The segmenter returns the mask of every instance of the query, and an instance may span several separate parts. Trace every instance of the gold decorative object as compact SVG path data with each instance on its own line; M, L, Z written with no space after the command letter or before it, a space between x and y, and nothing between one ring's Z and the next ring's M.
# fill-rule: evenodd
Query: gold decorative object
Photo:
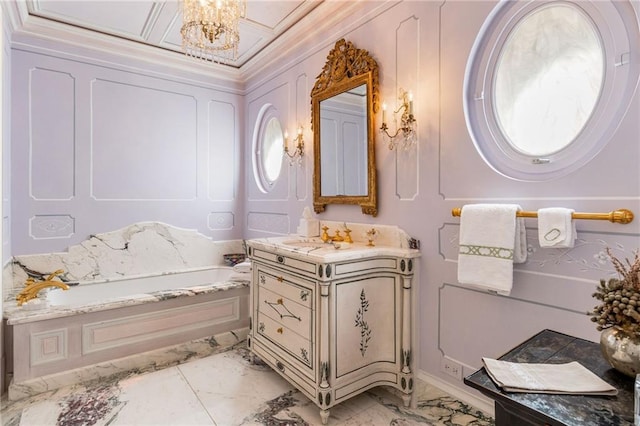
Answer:
M397 110L393 111L394 121L396 114L401 113L400 124L393 135L390 134L386 119L386 103L383 103L382 122L380 131L390 150L396 149L401 144L403 148L407 149L413 146L417 143L417 137L415 127L416 121L413 112L413 98L412 94L407 92L400 88L399 91L399 99L401 103Z
M17 304L19 306L30 300L37 298L39 291L48 287L57 287L67 291L70 288L65 284L59 281L53 281L53 278L64 273L64 270L56 270L47 277L45 281L35 282L34 278L29 278L26 280L24 289L16 296Z
M183 0L183 24L181 28L182 43L183 49L187 55L209 61L224 63L237 58L239 39L238 21L244 17L246 12L246 0Z
M350 234L351 232L351 230L350 229L345 227L344 233L345 231L344 242L347 243L353 243L353 241Z
M377 197L375 155L375 137L374 114L379 110L379 97L378 68L377 62L369 54L367 50L357 48L350 42L340 38L329 53L322 71L317 77L311 93L313 136L314 134L314 173L313 177L314 211L318 213L324 212L326 204L351 204L360 205L364 214L377 215ZM366 85L367 143L367 193L363 195L322 195L321 158L320 103L335 96L352 90Z
M576 212L572 213L572 219L591 220L608 220L614 223L627 224L633 222L634 215L632 211L627 209L620 209L606 213L584 213ZM537 212L533 211L516 211L516 217L531 218L537 218L538 216ZM457 217L461 216L461 208L452 208L452 216Z
M371 247L375 246L374 242L377 237L378 233L378 231L374 228L372 228L366 232L368 242L367 246L371 246Z

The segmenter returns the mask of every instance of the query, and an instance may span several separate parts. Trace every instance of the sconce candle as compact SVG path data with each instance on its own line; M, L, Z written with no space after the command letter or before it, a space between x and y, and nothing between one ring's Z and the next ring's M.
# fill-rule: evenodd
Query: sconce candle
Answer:
M382 122L385 123L386 123L386 111L387 107L386 103L383 102L382 109Z
M297 161L300 166L302 162L301 160L304 154L303 127L299 126L297 131L297 135L294 140L294 149L293 153L289 153L288 140L288 133L289 132L285 131L284 136L284 154L289 158L289 162L291 166Z
M409 92L409 114L412 115L413 115L413 96L412 92Z

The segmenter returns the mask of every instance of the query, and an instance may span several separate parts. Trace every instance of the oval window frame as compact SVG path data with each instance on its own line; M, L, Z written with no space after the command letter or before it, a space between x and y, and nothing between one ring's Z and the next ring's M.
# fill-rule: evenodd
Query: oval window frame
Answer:
M473 46L466 65L463 92L463 106L468 131L477 150L485 162L496 172L511 179L525 181L544 181L566 176L583 166L595 157L610 140L629 107L638 85L639 63L637 56L640 48L638 24L633 18L633 6L627 2L601 2L584 0L580 2L556 1L503 2L495 7L482 26ZM604 55L604 77L600 96L590 117L577 137L564 148L543 157L528 155L516 149L502 132L494 113L493 92L493 79L500 55L511 33L522 20L541 7L547 7L552 4L567 5L578 9L590 19L599 35Z
M278 174L275 178L271 179L267 176L266 168L265 164L266 158L263 154L264 150L265 134L270 122L274 119L278 121L282 132L282 121L279 116L278 111L273 105L268 103L261 108L256 119L254 127L252 145L252 165L254 178L259 189L262 193L268 193L274 188L277 181L282 173L282 166L284 150L282 145L282 152L280 156L280 168ZM284 133L282 139L284 143Z

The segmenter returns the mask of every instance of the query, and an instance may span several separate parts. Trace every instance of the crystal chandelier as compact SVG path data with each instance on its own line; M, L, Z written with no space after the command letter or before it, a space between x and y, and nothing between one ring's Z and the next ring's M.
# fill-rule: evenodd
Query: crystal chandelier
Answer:
M239 32L238 27L239 19L245 17L246 5L246 0L183 0L183 23L181 30L183 51L189 56L220 63L226 63L237 58L239 39Z

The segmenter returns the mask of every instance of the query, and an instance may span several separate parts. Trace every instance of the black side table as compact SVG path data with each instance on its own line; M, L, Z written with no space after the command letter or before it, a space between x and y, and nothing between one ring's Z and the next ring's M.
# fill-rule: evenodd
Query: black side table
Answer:
M465 384L478 390L495 401L495 416L496 426L546 425L604 426L627 425L634 425L634 379L623 374L612 368L601 354L599 344L550 330L544 330L499 358L504 361L528 363L543 363L556 364L577 361L616 388L619 392L617 396L601 396L561 395L505 392L496 386L483 368L463 379Z

